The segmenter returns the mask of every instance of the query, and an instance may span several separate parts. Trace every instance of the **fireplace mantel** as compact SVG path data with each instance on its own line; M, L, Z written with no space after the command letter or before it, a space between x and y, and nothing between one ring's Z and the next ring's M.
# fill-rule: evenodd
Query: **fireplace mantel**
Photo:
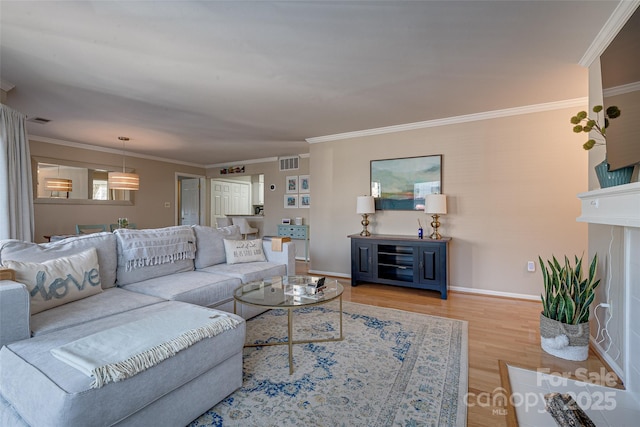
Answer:
M606 264L607 277L604 283L607 288L606 300L599 302L608 304L606 314L616 318L613 323L621 325L614 335L620 336L622 340L619 353L620 359L614 358L592 338L596 350L609 364L623 380L628 390L636 394L640 393L640 360L637 356L637 351L640 347L640 313L637 309L640 304L640 263L636 260L640 259L640 182L634 182L629 184L600 189L579 194L578 197L581 201L581 214L576 221L622 227L624 231L621 235L623 240L618 245L621 251L612 251L610 242L608 255L602 258ZM614 235L612 229L611 239L613 243Z
M576 221L600 224L614 225L625 227L640 227L640 182L633 183L595 190L578 194L578 197L582 202L581 214Z

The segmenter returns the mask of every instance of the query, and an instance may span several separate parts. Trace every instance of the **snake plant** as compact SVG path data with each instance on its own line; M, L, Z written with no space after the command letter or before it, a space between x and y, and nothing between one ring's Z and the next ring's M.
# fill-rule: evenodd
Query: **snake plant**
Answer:
M590 264L588 277L583 278L582 267L582 257L575 256L575 261L573 267L568 258L564 256L564 265L561 265L554 256L546 265L539 256L539 261L544 281L544 292L541 296L543 307L543 316L567 324L577 324L588 322L590 313L589 308L595 297L595 289L601 281L595 279L597 260L597 253Z

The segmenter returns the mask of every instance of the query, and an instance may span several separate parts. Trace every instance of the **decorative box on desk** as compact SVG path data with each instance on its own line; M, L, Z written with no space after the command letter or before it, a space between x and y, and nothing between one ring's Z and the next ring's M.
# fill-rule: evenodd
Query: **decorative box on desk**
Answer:
M283 224L278 226L278 236L284 236L305 241L305 261L309 261L309 225L293 225Z
M351 240L351 284L356 287L359 282L377 283L439 291L442 299L447 299L448 279L448 247L450 238L443 238L437 240L398 235L373 235L366 237L355 234L348 236Z

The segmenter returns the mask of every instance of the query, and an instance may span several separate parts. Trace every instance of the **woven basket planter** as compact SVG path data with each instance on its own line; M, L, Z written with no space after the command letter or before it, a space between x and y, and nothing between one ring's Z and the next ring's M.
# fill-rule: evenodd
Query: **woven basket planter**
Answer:
M578 361L583 361L588 358L589 340L589 323L587 322L576 325L567 324L547 318L541 313L540 318L541 346L544 351L554 356L569 360Z

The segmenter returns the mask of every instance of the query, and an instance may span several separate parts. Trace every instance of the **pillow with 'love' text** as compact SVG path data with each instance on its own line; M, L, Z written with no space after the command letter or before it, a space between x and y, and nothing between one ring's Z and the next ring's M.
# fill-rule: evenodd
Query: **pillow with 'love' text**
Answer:
M66 303L84 298L102 292L98 261L96 249L92 248L74 255L49 260L41 263L4 260L2 265L15 271L16 281L26 285L30 296L30 311L32 315Z

